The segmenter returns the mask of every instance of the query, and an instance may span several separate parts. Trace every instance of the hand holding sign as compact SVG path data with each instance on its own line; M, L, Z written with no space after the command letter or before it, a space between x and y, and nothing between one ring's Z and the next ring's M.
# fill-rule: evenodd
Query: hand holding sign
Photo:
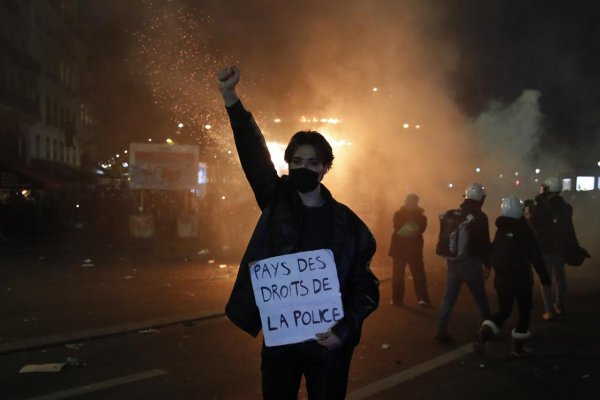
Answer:
M344 316L336 268L332 250L319 250L290 254L257 261L250 264L250 272L256 303L260 312L266 346L274 346L299 342L319 338L318 342L328 348L334 348L340 340L328 330Z
M329 350L333 350L339 348L342 344L339 338L332 332L325 332L323 333L319 333L315 336L318 338L317 343L321 345Z

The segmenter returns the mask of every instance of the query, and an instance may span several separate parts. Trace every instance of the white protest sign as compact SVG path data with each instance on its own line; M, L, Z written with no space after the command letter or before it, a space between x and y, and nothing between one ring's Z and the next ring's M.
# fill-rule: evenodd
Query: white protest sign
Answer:
M300 342L313 339L317 333L326 332L343 317L343 310L336 266L332 250L324 249L278 256L250 263L250 272L256 303L259 309L262 323L265 345L269 347Z

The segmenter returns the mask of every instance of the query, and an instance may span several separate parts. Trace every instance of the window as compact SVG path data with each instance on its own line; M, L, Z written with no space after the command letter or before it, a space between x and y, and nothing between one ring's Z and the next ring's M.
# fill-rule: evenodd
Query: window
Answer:
M50 99L48 98L46 98L46 107L45 120L47 124L50 124L51 122L51 106Z
M39 134L36 134L35 139L35 157L37 158L41 158L41 139Z

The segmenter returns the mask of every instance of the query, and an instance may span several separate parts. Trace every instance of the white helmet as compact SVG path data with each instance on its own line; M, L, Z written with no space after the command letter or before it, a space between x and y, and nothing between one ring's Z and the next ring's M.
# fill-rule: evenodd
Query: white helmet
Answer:
M524 202L518 198L514 196L510 196L510 197L502 199L501 206L501 216L508 217L518 219L522 218L524 210Z
M545 189L545 191L550 192L557 193L561 191L562 187L561 183L557 177L548 177L543 181L542 185Z
M486 194L487 194L484 186L478 183L474 183L470 185L469 185L465 191L465 195L464 195L466 199L472 199L481 202L485 198Z

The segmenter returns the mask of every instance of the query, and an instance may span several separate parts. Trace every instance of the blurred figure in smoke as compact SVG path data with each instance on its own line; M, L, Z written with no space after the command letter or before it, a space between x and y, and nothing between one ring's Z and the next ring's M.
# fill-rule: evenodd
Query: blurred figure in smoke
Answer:
M388 255L393 258L392 297L392 304L403 305L405 282L405 268L408 263L412 275L418 304L422 306L430 306L427 283L423 259L423 235L427 226L427 219L422 208L418 206L419 198L416 194L410 194L406 196L405 203L394 215L393 221L394 229L391 239L391 243Z
M572 220L572 207L560 196L561 184L557 177L548 177L542 184L540 188L540 194L535 197L535 206L530 219L543 255L548 274L555 279L557 288L556 299L553 293L552 286L542 286L542 293L544 308L543 319L549 321L554 319L556 314L560 315L564 313L566 286L565 261L565 251L578 245Z
M447 279L446 288L438 317L437 328L434 339L442 343L451 343L455 340L449 335L447 329L451 314L459 294L462 283L466 283L478 307L480 315L482 321L488 319L490 315L489 306L484 284L490 272L489 255L490 248L489 227L488 216L481 210L486 196L486 190L481 184L473 183L466 189L463 202L460 206L460 210L473 218L467 227L468 235L468 241L466 255L458 260L447 259Z
M516 299L518 307L518 318L516 326L512 331L512 345L511 356L518 357L528 355L532 352L524 343L530 338L529 325L532 306L533 275L531 269L532 264L543 286L550 285L551 281L544 264L544 260L533 233L527 222L523 217L525 205L519 198L512 196L501 201L501 216L496 219L497 231L493 240L490 261L495 272L494 277L494 284L497 294L499 311L483 322L473 346L476 352L483 353L487 342L494 336L499 333L502 326L511 314L513 305Z
M344 311L344 316L329 331L318 334L312 341L269 347L263 343L262 356L262 386L264 399L296 399L303 374L305 377L309 399L345 399L350 362L354 348L358 344L364 319L378 306L379 296L378 281L371 271L370 262L375 252L375 240L367 227L350 209L334 200L331 194L320 182L331 167L333 159L331 146L320 133L308 131L298 132L293 136L285 152L285 159L289 167L289 176L278 177L262 134L251 114L245 110L235 91L241 73L235 66L218 71L219 86L229 116L239 157L262 213L242 260L236 281L225 311L231 321L255 337L262 328L258 307L255 300L248 266L250 262L280 255L319 249L331 249L334 255Z

